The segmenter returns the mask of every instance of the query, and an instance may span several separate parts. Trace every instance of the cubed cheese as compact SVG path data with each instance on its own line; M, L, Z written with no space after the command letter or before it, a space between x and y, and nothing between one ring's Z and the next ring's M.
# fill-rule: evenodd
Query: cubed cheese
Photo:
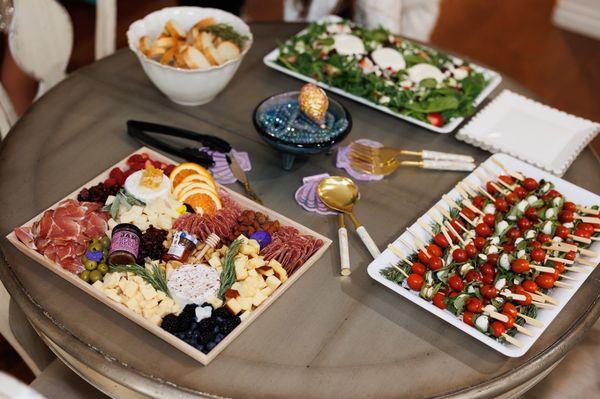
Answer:
M103 291L107 296L109 298L114 301L118 303L122 303L122 299L120 295L117 293L116 289L104 289L104 291Z
M258 272L256 270L252 269L248 271L248 276L250 277L254 277L258 276Z
M238 291L241 297L252 297L256 294L257 289L254 285L249 282L244 282L240 287Z
M249 260L246 265L248 269L254 269L265 266L267 264L266 263L263 257L256 257Z
M253 298L251 297L238 297L240 298L236 298L236 299L240 306L241 310L246 311L251 310L252 308L253 302Z
M240 248L240 253L245 255L250 256L256 255L259 253L259 249L258 249L254 246L247 244L242 244Z
M208 302L215 310L223 305L223 301L217 297L215 295L207 300L207 304Z
M151 286L145 286L140 289L140 290L145 300L150 300L156 297L157 293L157 291Z
M267 299L267 295L266 297L261 291L258 291L254 296L252 299L252 302L254 306L258 307L263 301Z
M274 276L269 276L268 278L267 276L266 282L269 287L272 288L273 291L280 286L282 282L276 277Z
M221 262L218 256L218 255L210 258L208 262L211 266L215 268L220 267L222 266Z
M261 293L267 297L269 297L273 292L273 290L268 286L267 286L260 290L260 294Z
M138 284L132 281L129 281L125 286L123 290L123 294L129 298L135 297L134 296L138 290Z
M92 284L92 287L101 291L103 291L104 287L104 285L102 281L98 280Z
M245 280L248 276L248 272L246 268L245 267L245 263L240 263L236 262L235 264L235 268L236 278L238 281Z
M263 267L256 269L258 272L258 273L264 276L269 276L274 275L274 271L272 268L268 267Z
M231 299L228 299L225 305L232 314L237 315L242 310L241 306L238 301L234 298L229 298Z

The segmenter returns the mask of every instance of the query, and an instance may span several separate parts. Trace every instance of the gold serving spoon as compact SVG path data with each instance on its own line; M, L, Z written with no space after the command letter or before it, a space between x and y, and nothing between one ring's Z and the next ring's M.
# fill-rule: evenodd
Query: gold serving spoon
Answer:
M374 259L380 254L380 251L365 228L358 220L353 212L353 208L359 197L359 191L357 186L353 180L346 177L336 176L332 176L323 179L319 184L317 190L318 195L325 205L330 208L348 215L354 225L359 236ZM340 247L342 247L341 239L340 235Z

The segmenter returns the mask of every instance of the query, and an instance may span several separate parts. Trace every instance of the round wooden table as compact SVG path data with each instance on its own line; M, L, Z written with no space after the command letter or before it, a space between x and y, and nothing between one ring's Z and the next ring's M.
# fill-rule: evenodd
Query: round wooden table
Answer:
M354 233L350 234L352 277L340 279L336 244L293 286L206 368L22 255L4 239L0 277L32 323L62 360L104 391L118 397L254 397L343 398L382 397L465 397L516 396L535 384L572 348L600 315L600 269L595 272L526 355L521 358L507 358L371 280L365 270L371 258ZM252 26L256 42L229 86L211 103L198 107L183 107L170 102L149 81L132 53L126 50L77 71L42 98L21 119L4 142L0 156L0 225L3 236L140 146L125 134L125 123L129 118L158 122L222 136L240 150L248 151L254 165L249 177L267 206L335 239L336 219L304 212L293 200L293 194L304 176L321 173L344 174L334 166L334 156L322 155L296 162L289 173L281 169L279 155L261 141L250 122L255 104L271 94L299 88L301 82L265 67L261 58L279 42L299 30L301 25L259 24ZM355 210L381 248L396 236L464 176L460 173L430 171L406 168L379 182L359 182L362 198ZM346 99L340 99L353 115L354 127L349 140L365 136L395 146L411 149L428 149L471 154L480 162L491 154L454 139L453 135L435 134ZM592 172L600 166L589 148L584 149L564 178L598 194L600 181ZM501 88L525 91L506 79Z

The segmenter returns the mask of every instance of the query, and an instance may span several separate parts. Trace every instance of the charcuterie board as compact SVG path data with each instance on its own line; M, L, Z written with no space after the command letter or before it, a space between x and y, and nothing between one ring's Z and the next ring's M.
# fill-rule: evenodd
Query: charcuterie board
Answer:
M261 216L256 221L262 226L268 226L273 244L282 241L281 233L296 240L305 240L313 245L310 252L299 253L293 261L289 257L283 257L266 243L246 238L220 237L223 247L209 248L205 256L197 258L195 268L205 273L218 275L226 268L227 256L235 247L240 249L230 254L235 257L236 267L231 269L233 280L222 296L214 294L201 308L203 312L212 312L212 316L199 316L200 304L183 304L177 309L182 292L175 292L170 277L185 266L172 261L161 263L159 271L154 270L150 263L146 263L146 270L137 275L128 265L108 265L109 270L100 272L100 265L111 258L114 242L108 247L102 247L101 240L90 240L82 255L64 254L62 244L47 244L55 237L65 233L72 225L72 220L81 221L77 234L109 228L115 234L118 227L113 225L114 209L103 208L76 199L98 194L90 187L113 182L115 169L125 170L131 163L132 156L150 158L159 169L176 162L148 148L143 147L107 170L23 225L7 235L7 239L23 253L40 264L122 315L206 366L314 264L324 253L332 242L328 238L223 186L217 186L223 209L234 203L238 212L237 221L241 217L249 218L249 213ZM178 226L187 226L182 222L177 222L183 215L188 220L200 220L208 214L191 213L187 204L171 222ZM173 328L173 323L179 327L184 314L195 316L191 330L182 332ZM149 223L165 223L158 218L141 221L139 217L133 221L144 231L141 242L142 250ZM231 226L231 234L249 235L251 226L239 223ZM200 330L203 321L220 331L205 340L200 335L210 333ZM123 225L136 205L121 206L120 221ZM168 288L162 294L155 284L161 272ZM159 306L168 302L174 312L156 310ZM190 344L190 334L200 334L198 339L195 346ZM202 233L198 233L198 247L192 250L193 254L201 249ZM45 221L52 224L49 232L44 225ZM172 249L174 238L169 237L164 244L170 241ZM93 271L102 278L91 278ZM79 250L75 242L70 249ZM92 261L98 252L98 263ZM164 324L168 317L170 322L169 327ZM146 280L141 275L155 277ZM73 216L81 211L81 218ZM226 274L220 274L220 282ZM114 201L110 196L106 202ZM110 234L102 238L109 240ZM49 251L51 245L57 246Z
M598 208L600 196L505 154L495 154L483 163L389 245L387 249L368 266L369 277L504 355L512 357L522 357L543 333L593 272L600 261L600 229ZM499 180L501 174L509 185L517 184L524 193L519 197ZM523 189L523 182L507 176L508 172L531 179L525 185L532 184L528 189ZM496 215L489 223L472 208L481 209L483 214ZM445 252L438 257L436 253L430 242ZM475 222L473 227L465 220L469 217ZM463 237L460 243L452 229ZM497 197L494 203L486 195ZM464 216L458 214L457 202ZM507 208L502 201L509 198ZM453 241L454 251L448 246Z

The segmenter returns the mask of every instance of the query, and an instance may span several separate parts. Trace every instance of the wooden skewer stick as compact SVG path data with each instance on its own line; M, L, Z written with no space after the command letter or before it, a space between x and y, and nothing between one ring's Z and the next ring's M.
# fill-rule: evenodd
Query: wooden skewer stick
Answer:
M577 262L583 265L591 267L596 267L597 265L597 263L590 261L586 259L580 258L576 258L576 262Z
M580 273L584 273L588 272L584 269L576 266L569 266L571 267L565 266L565 270L567 270L573 272Z
M501 336L508 342L520 348L524 347L523 346L523 344L517 339L503 332Z
M457 186L459 187L466 192L468 196L472 198L477 196L478 195L476 191L474 190L463 181L460 181Z
M555 257L547 256L545 260L545 263L549 261L560 262L558 263L568 264L572 264L575 262L564 258L559 258Z
M517 330L518 331L526 335L530 336L534 336L534 334L532 333L526 328L515 323L514 326Z
M564 252L568 252L572 251L579 252L584 256L593 257L598 257L597 253L591 250L579 247L577 245L565 243L563 242L559 242L557 243L553 243L554 245L549 245L553 247L562 248L558 250L560 250Z
M465 183L473 189L477 190L493 202L495 201L495 199L487 190L480 186L476 185L470 181L465 179L465 180L462 181Z
M506 168L503 163L502 163L494 157L491 158L491 159L493 163L494 163L498 166L507 174L519 180L523 181L525 178L523 175L518 172L514 171L511 171Z
M571 234L570 234L567 236L575 241L580 242L586 244L591 244L591 240L588 238L583 237Z
M541 272L554 273L555 269L551 267L549 267L533 264L530 263L530 267L533 269Z
M451 207L453 206L456 208L461 209L451 198L445 195L442 197ZM447 212L443 207L439 206L438 210L445 216L448 221L452 220L451 214ZM472 221L465 215L461 212L458 213L462 217L470 224L474 227L476 226L474 222ZM466 233L469 231L465 228L465 227L460 224L457 225Z
M412 235L413 239L418 248L429 256L431 257L432 256L427 249L424 244L419 238L418 235L408 228L407 227L407 231Z
M477 169L474 172L484 183L489 180L490 185L496 190L505 196L509 194L510 193L506 190L500 187L494 182L489 179L485 174Z
M512 299L522 301L526 300L526 296L521 294L512 293L510 290L506 289L499 293L503 296Z
M401 237L398 239L410 250L414 252L417 252L417 249L410 243L409 243L406 241Z
M563 288L572 288L574 287L570 284L558 281L555 281L554 284L555 286Z
M599 216L600 214L600 210L587 207L583 206L577 206L577 210L583 213L590 214L590 215Z
M532 301L531 303L537 307L541 308L552 309L556 306L549 303L544 303Z
M594 232L600 232L600 228L596 228L595 227Z
M517 185L512 185L506 182L502 179L498 178L497 181L502 185L508 189L508 190L513 191L516 186ZM491 176L495 176L495 173L484 164L481 164L482 168Z
M394 264L395 265L392 265L395 269L399 271L407 278L410 276L403 270L403 269L398 266Z
M464 189L457 185L456 188L459 193L463 198L463 203L470 209L477 214L484 215L484 214L481 210L474 206L472 202L470 201L469 196Z
M558 276L567 280L577 281L578 279L567 275L561 274Z
M600 218L596 217L583 216L581 215L575 214L573 218L578 219L586 223L595 224L599 224L600 222Z
M517 313L517 316L523 318L527 323L532 325L536 327L543 328L544 326L544 324L536 319L530 317L520 313Z
M491 310L484 309L483 313L491 318L504 322L508 322L509 320L507 316L501 313Z
M592 241L600 241L600 237L590 237L589 239Z
M431 219L435 221L440 227L440 229L443 235L444 235L450 246L453 249L457 247L458 246L454 245L453 241L449 235L446 227L445 227L441 218L433 212L428 212L427 215L431 217Z
M392 244L389 244L387 248L402 260L407 263L411 266L413 265L413 262L410 261L398 247Z
M541 303L550 302L543 297L533 293L529 292L530 295L533 301L539 302Z
M541 292L542 291L536 291L536 293L537 295L542 297L548 302L555 305L559 305L559 303L557 300L550 296Z
M435 235L433 231L429 225L420 219L417 219L417 224L418 224L433 238Z

